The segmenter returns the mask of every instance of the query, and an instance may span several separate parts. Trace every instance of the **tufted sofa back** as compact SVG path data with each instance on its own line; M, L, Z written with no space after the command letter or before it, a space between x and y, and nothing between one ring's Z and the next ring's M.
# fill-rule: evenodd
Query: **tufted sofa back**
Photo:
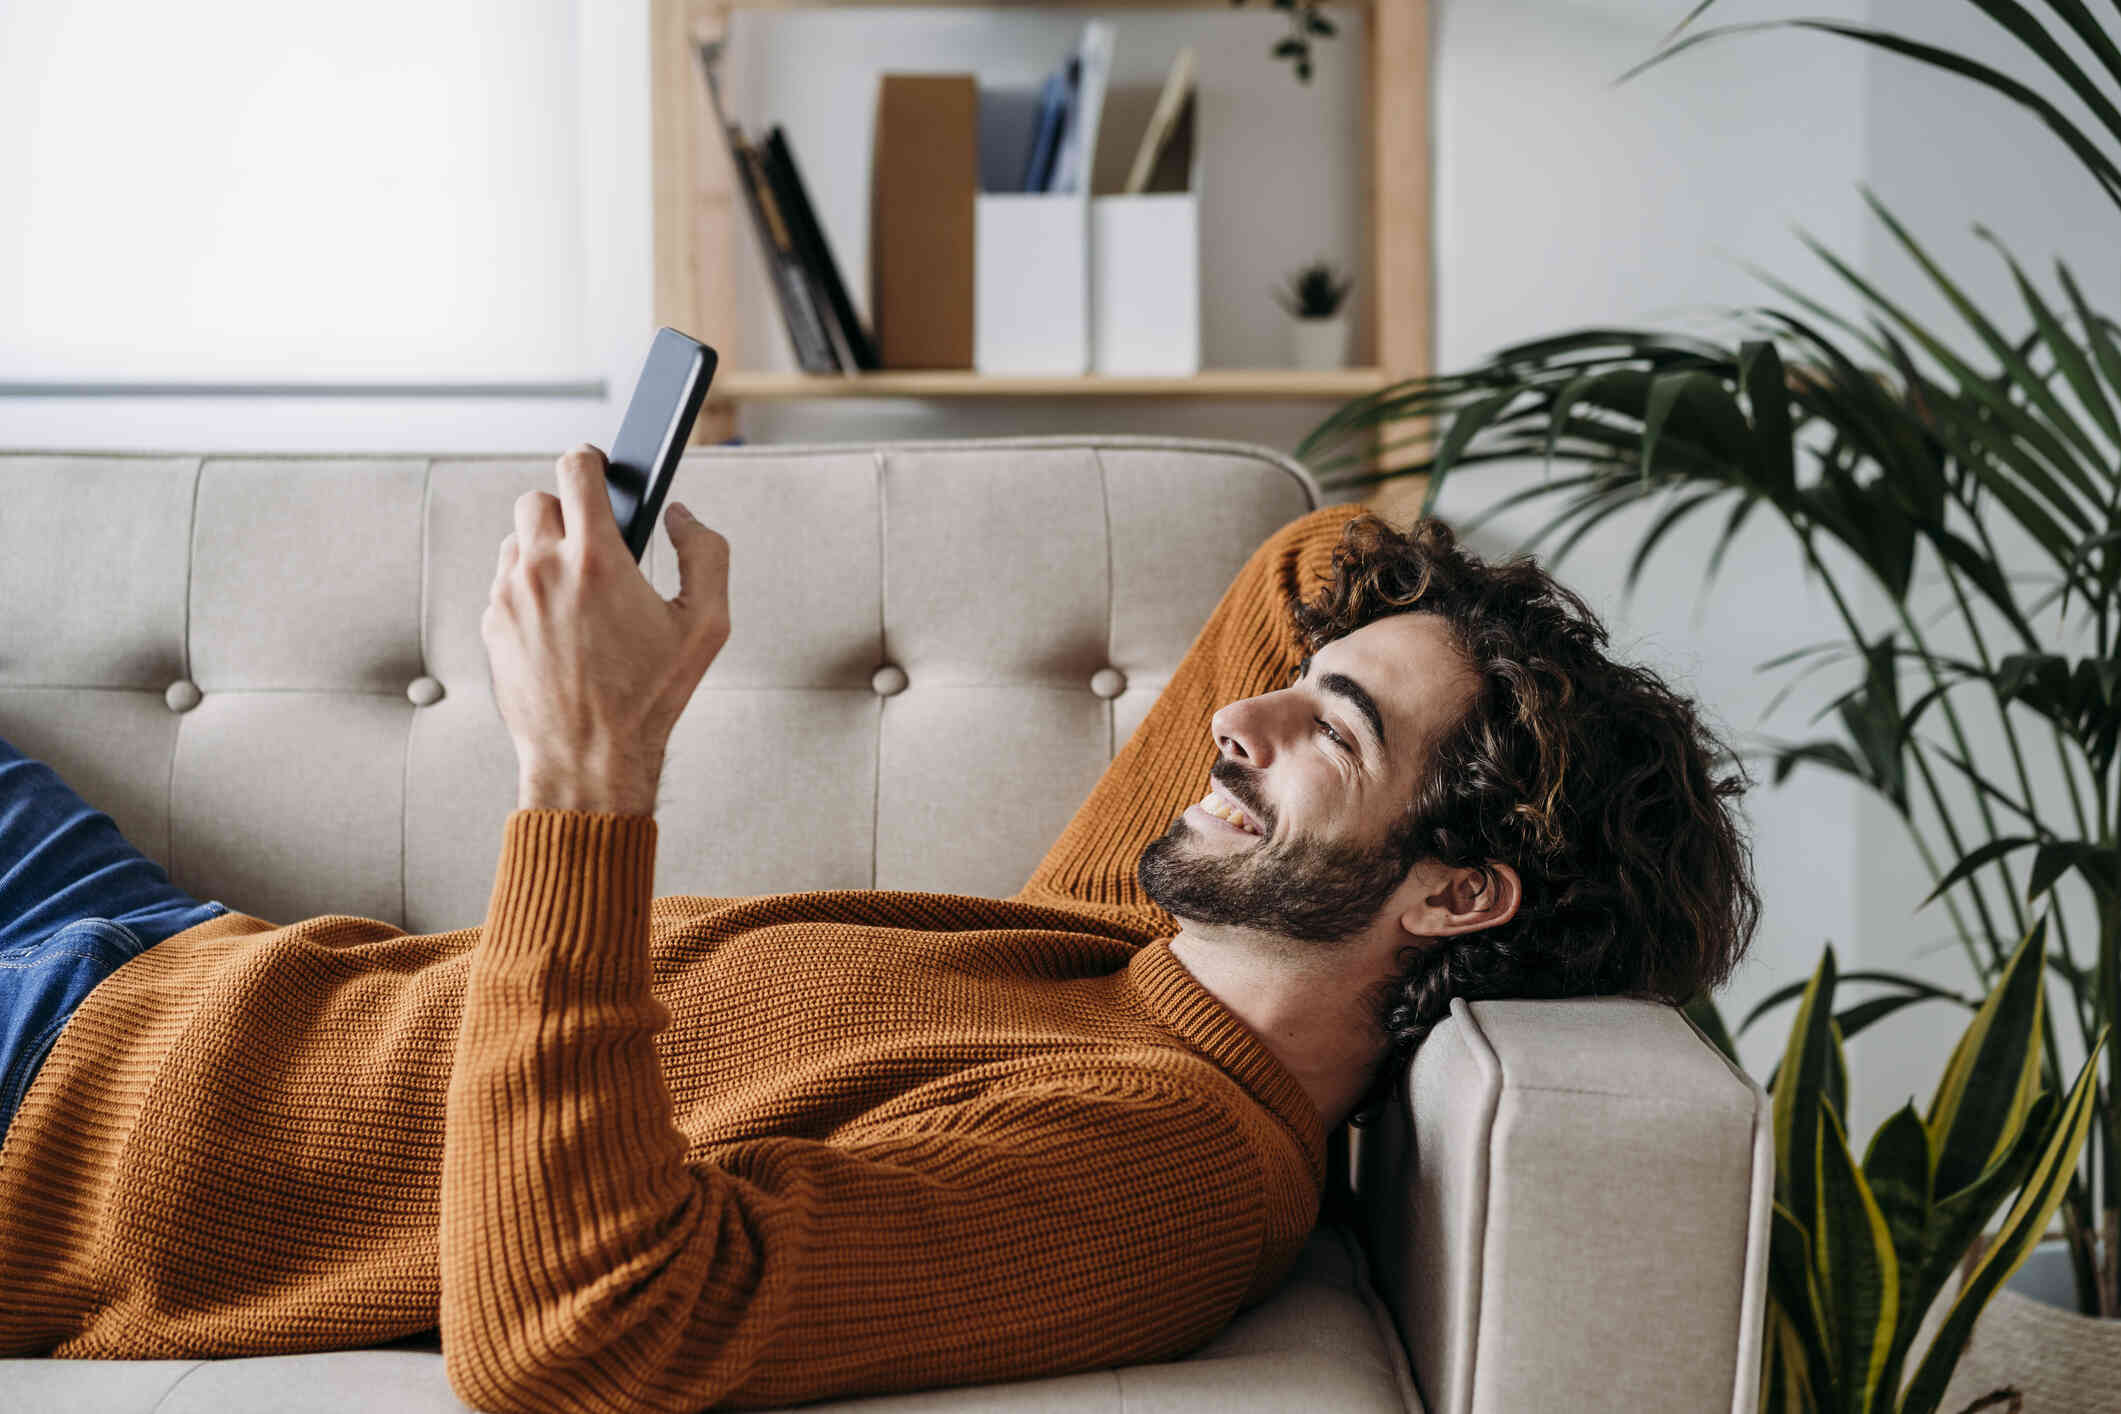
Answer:
M1001 896L1017 889L1165 684L1234 572L1272 531L1320 503L1316 484L1288 458L1240 444L1119 437L699 450L686 455L672 492L732 542L732 636L672 735L660 800L657 893L742 894L838 887L919 888ZM0 738L49 763L190 893L276 923L341 912L435 933L481 921L516 780L513 746L494 704L479 624L515 499L556 485L552 456L268 456L0 453ZM677 593L676 563L659 528L642 563L664 597Z

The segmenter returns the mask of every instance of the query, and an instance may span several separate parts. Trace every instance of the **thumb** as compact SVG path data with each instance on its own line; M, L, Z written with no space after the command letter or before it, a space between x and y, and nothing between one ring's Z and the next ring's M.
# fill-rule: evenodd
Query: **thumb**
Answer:
M728 590L729 545L725 537L698 521L682 503L673 501L665 518L666 530L678 560L680 591L670 603L689 617L707 616L719 619L726 631Z

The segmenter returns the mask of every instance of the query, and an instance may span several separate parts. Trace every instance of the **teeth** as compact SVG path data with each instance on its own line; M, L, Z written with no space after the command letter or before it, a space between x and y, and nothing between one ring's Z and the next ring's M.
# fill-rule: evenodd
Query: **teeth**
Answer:
M1212 791L1202 803L1202 808L1247 832L1257 835L1261 832L1253 827L1240 809Z

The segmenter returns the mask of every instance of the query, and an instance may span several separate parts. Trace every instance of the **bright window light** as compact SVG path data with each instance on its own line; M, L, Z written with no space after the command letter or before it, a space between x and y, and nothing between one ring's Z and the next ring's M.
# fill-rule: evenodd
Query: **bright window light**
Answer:
M256 0L8 0L0 5L0 346L0 380L399 381L535 380L571 377L598 366L585 329L577 0L375 0L353 7Z

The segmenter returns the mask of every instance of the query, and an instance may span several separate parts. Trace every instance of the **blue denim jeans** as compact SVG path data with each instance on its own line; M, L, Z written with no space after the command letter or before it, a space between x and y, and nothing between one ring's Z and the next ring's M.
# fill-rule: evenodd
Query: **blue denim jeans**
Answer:
M6 1132L39 1068L71 1016L94 987L123 964L164 939L230 911L218 902L200 902L172 885L165 871L127 842L110 818L84 801L53 770L0 740L0 1140Z

